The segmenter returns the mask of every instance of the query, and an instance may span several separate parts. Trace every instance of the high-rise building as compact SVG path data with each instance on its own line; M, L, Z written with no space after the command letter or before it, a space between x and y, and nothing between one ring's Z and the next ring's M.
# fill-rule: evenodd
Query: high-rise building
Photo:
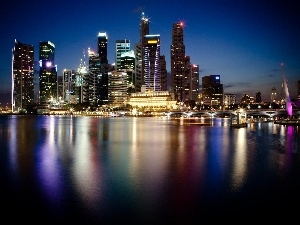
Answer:
M145 83L144 76L145 78L144 71L144 65L145 67L144 58L144 50L146 42L145 37L145 36L149 34L149 19L143 12L141 17L140 24L140 40L137 44L136 42L134 49L135 53L135 80L136 78L135 84L135 88L137 92L140 92L141 90L142 85L146 84Z
M158 34L156 35L145 35L145 41L146 41L144 49L144 76L145 90L148 91L161 91L161 77L160 68L161 70L160 63L160 35Z
M26 111L26 106L34 103L34 46L22 43L15 39L15 44L12 53L12 68L13 66L12 75L12 111L15 112Z
M184 99L184 88L185 82L184 77L186 72L185 61L185 47L184 42L183 27L183 23L179 22L173 24L172 33L172 38L170 50L172 51L170 52L171 58L171 92L173 92L176 100L181 101L185 100Z
M220 83L220 75L209 75L211 76L206 76L202 77L202 99L205 105L211 105L209 106L219 105L219 106L223 105L223 84Z
M130 40L125 39L123 40L116 40L116 47L115 51L116 53L116 57L115 61L116 59L115 65L116 63L116 70L120 70L121 68L121 58L123 54L130 51Z
M109 77L108 96L109 94L108 101L110 105L119 106L123 105L127 98L127 75L126 71L120 71L122 70L117 71L115 70L108 73Z
M81 59L80 63L75 76L75 103L81 103L85 102L84 99L84 91L82 90L86 89L88 82L88 67L86 64L85 56L86 58L85 50L84 52L83 59ZM86 93L85 94L86 96Z
M92 51L89 51L89 65L88 78L87 85L88 83L87 93L87 98L89 103L94 106L98 106L98 104L100 104L99 84L99 80L101 71L101 68L99 56L98 54Z
M98 35L98 52L100 60L100 63L103 64L108 64L107 54L108 46L107 48L108 41L108 37L106 33L107 32L99 32Z
M129 50L131 51L126 52L121 55L121 65L120 67L121 71L125 71L127 74L127 94L129 95L134 92L135 92L135 74L134 70L135 66L135 55L133 50Z
M167 77L166 62L165 57L166 56L162 55L160 57L160 66L161 82L161 90L163 91L167 91L168 89L168 82Z
M189 82L188 80L189 86L189 91L187 97L191 100L197 101L198 100L199 88L199 66L195 64L190 64L189 75Z
M108 62L107 57L108 59L107 51L108 37L106 33L100 33L99 31L98 38L98 54L100 61L100 68L99 81L98 90L99 96L99 100L98 104L101 105L106 105L108 102L108 73L110 70L110 65L109 67Z
M50 103L56 101L57 99L58 86L57 81L57 68L54 62L55 50L55 46L52 42L48 41L42 41L40 42L39 51L39 63L40 67L39 76L39 99L40 103Z
M75 70L65 69L63 70L62 83L62 100L67 103L75 103L75 77L76 75Z

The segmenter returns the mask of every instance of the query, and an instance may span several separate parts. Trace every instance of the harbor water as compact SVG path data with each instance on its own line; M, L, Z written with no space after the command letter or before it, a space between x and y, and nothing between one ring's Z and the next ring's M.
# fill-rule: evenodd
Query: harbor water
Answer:
M272 122L262 122L250 123L241 128L231 128L229 118L213 118L208 121L190 120L179 118L155 117L119 117L16 115L0 116L0 166L2 218L12 223L18 221L33 224L196 224L206 221L237 221L243 218L241 222L255 221L259 218L274 221L295 219L299 213L300 181L300 127L276 124Z

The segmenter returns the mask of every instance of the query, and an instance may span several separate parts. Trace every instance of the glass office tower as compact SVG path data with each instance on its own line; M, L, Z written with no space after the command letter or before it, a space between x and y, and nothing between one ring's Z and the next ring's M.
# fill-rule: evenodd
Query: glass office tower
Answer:
M105 32L103 33L99 32L98 37L98 55L100 62L100 66L99 83L98 87L99 95L99 105L106 105L108 102L108 73L110 68L108 64L107 55L107 49L108 37L106 33Z
M34 45L24 44L17 40L15 40L15 44L12 53L12 111L17 112L26 111L26 106L34 103Z
M161 71L160 64L160 35L158 34L156 35L145 35L144 59L145 63L144 70L145 90L148 91L161 91L161 76L160 69Z
M171 92L173 92L176 100L181 101L183 101L184 96L185 74L185 68L186 70L185 63L185 47L184 42L183 27L183 23L179 22L173 24L172 33L172 38L170 50L171 51L170 56L171 54Z
M42 41L40 42L39 55L39 63L40 67L39 76L39 99L41 104L50 103L56 102L57 100L58 85L57 80L57 68L54 64L55 49L55 45L49 41Z
M135 88L137 92L140 92L141 90L142 85L146 84L145 83L144 76L145 76L144 71L145 62L144 61L144 48L146 43L145 36L149 34L149 19L143 12L140 21L140 40L137 44L136 42L134 50L135 52L135 80L136 78L135 84L136 84Z

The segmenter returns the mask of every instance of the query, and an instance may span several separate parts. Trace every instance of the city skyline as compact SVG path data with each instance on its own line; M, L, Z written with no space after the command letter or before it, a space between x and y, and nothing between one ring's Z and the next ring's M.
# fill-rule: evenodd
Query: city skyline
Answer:
M73 2L71 11L70 1L65 0L53 7L53 1L37 1L31 0L17 3L15 1L1 2L1 12L3 19L0 23L0 28L4 31L1 45L0 80L0 103L2 100L1 93L9 93L11 89L11 52L15 39L23 43L35 45L35 65L38 61L39 41L51 41L55 46L55 63L61 76L64 69L77 69L83 56L83 52L90 48L95 51L97 47L97 33L102 32L108 33L108 63L115 63L115 41L122 39L129 39L132 51L135 43L139 42L139 25L141 13L144 12L150 19L150 34L161 34L161 54L166 57L167 70L170 74L170 48L173 23L184 21L184 41L186 49L186 55L191 57L191 63L199 65L200 71L199 80L201 92L201 77L218 74L221 78L221 82L224 86L224 93L236 94L239 99L244 93L254 97L257 92L262 92L262 100L270 101L272 87L276 88L278 95L281 95L282 72L281 63L284 63L284 71L291 98L297 98L297 82L300 78L300 67L299 63L300 55L300 32L299 28L300 20L298 13L299 6L288 1L283 4L276 3L268 4L268 1L213 1L209 3L202 1L188 1L183 4L179 1L175 1L171 4L154 1L132 1L128 3L111 1L104 6L95 1L79 2ZM96 7L108 7L108 10L95 10ZM30 15L24 14L25 11L33 11ZM48 5L50 10L44 11Z

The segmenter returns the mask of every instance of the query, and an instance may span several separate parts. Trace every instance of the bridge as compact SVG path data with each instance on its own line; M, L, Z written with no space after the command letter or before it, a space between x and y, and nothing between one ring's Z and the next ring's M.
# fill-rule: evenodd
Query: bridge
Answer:
M224 117L222 118L230 117L228 118L237 116L237 110L202 110L198 111L169 111L164 114L170 117ZM288 112L284 109L278 109L274 110L270 109L258 109L248 110L244 110L246 113L248 117L259 117L272 118L278 116L286 116ZM297 110L293 110L293 116L298 117L300 118L300 109L295 109Z

